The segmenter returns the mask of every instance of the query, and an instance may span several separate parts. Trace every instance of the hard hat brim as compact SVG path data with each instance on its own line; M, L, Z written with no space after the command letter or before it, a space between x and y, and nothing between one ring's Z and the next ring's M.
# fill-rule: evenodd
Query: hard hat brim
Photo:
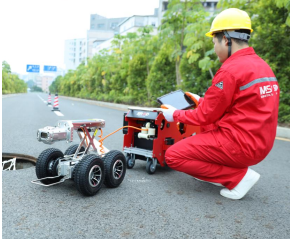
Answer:
M213 32L207 32L205 35L208 37L213 37Z

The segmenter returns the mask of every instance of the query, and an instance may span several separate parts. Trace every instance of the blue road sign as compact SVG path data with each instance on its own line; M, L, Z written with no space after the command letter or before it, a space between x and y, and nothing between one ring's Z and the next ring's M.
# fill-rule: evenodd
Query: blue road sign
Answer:
M42 70L46 71L55 72L57 71L57 66L48 66L44 65L44 69Z
M39 73L40 69L40 65L27 65L26 69L26 73L27 72Z

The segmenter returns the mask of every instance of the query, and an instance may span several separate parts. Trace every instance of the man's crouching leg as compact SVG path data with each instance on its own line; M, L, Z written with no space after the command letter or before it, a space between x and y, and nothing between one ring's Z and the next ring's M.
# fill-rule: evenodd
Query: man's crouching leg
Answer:
M193 137L182 140L171 146L166 150L165 159L168 166L173 169L190 175L202 181L223 185L226 189L221 189L221 195L231 199L240 199L246 195L246 194L258 180L260 176L259 174L248 168L245 162L240 162L220 146L215 144L214 141L208 140L208 136L205 142L202 137L194 136Z

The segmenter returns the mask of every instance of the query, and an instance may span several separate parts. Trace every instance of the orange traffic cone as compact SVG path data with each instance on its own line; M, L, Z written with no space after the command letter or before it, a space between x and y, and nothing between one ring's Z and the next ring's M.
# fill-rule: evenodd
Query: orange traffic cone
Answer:
M59 108L58 98L58 94L56 93L54 98L54 102L52 111L60 111Z
M51 93L49 92L48 98L47 105L51 105Z

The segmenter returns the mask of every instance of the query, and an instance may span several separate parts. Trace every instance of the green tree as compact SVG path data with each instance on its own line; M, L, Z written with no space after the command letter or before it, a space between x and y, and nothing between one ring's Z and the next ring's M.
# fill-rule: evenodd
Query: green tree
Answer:
M175 67L175 63L171 61L170 62L170 57L167 50L166 45L163 45L163 46L160 50L155 58L149 77L147 82L150 95L149 101L151 106L159 106L156 102L157 97L161 96L170 92L176 89Z
M182 80L181 89L185 91L186 92L187 91L195 93L201 96L203 96L206 91L211 84L212 78L211 73L210 75L209 71L203 70L200 68L198 62L188 63L188 58L184 55L182 58L180 66L180 71L182 76Z
M128 92L131 97L132 101L132 103L142 105L148 101L147 96L147 92L146 81L147 77L146 64L146 58L143 54L139 54L134 57L130 62L129 67L129 73L128 82L129 92Z
M211 81L214 76L214 72L220 67L220 63L219 63L213 48L212 39L204 35L210 30L210 23L212 20L209 21L209 15L203 8L195 12L192 16L191 21L186 28L186 35L184 40L184 44L186 47L186 51L182 58L180 67L180 71L182 76L182 88L186 91L190 91L200 95L203 95L207 89L211 85Z
M168 8L163 17L162 24L160 28L160 39L165 44L171 60L175 62L176 86L180 87L182 78L180 72L180 65L183 53L185 52L185 48L184 41L186 34L186 29L189 23L194 23L194 16L200 12L200 11L204 11L200 2L196 0L187 0L183 1L177 0L171 0L169 3Z
M49 91L52 93L59 93L60 91L60 85L62 81L63 77L59 75L59 76L56 77L56 78L49 87Z
M35 87L34 85L31 89L32 92L42 92L42 89L39 87L35 85Z
M9 64L5 61L3 61L2 64L2 71L5 71L7 73L11 73L11 69Z
M128 94L129 92L130 97L125 97L126 99L131 101L134 100L135 104L138 102L143 105L148 105L149 102L147 102L150 97L150 94L147 83L153 63L160 46L160 44L158 40L158 36L152 36L151 34L153 30L153 26L144 26L146 27L139 28L137 32L136 37L131 39L131 40L124 43L123 51L126 57L129 68L127 79L128 83L126 89L125 87L124 93ZM141 90L145 96L141 96L139 92L138 96L137 98L136 86L131 82L136 82L140 81L138 85L142 84ZM135 89L132 92L131 86ZM133 68L136 67L136 69ZM136 99L139 98L139 100Z
M23 93L27 92L27 86L23 80L19 79L18 75L14 74L11 74L11 69L9 64L5 61L3 61L2 64L2 93L4 94L19 93Z
M26 83L29 88L31 88L35 85L37 84L32 80L28 80Z
M142 54L144 58L146 66L147 76L148 77L150 73L150 69L153 63L157 51L159 50L160 46L159 41L158 43L158 38L150 34L154 31L152 26L144 26L146 27L139 28L137 32L138 32L138 38L134 41L132 45L134 55L135 54Z

